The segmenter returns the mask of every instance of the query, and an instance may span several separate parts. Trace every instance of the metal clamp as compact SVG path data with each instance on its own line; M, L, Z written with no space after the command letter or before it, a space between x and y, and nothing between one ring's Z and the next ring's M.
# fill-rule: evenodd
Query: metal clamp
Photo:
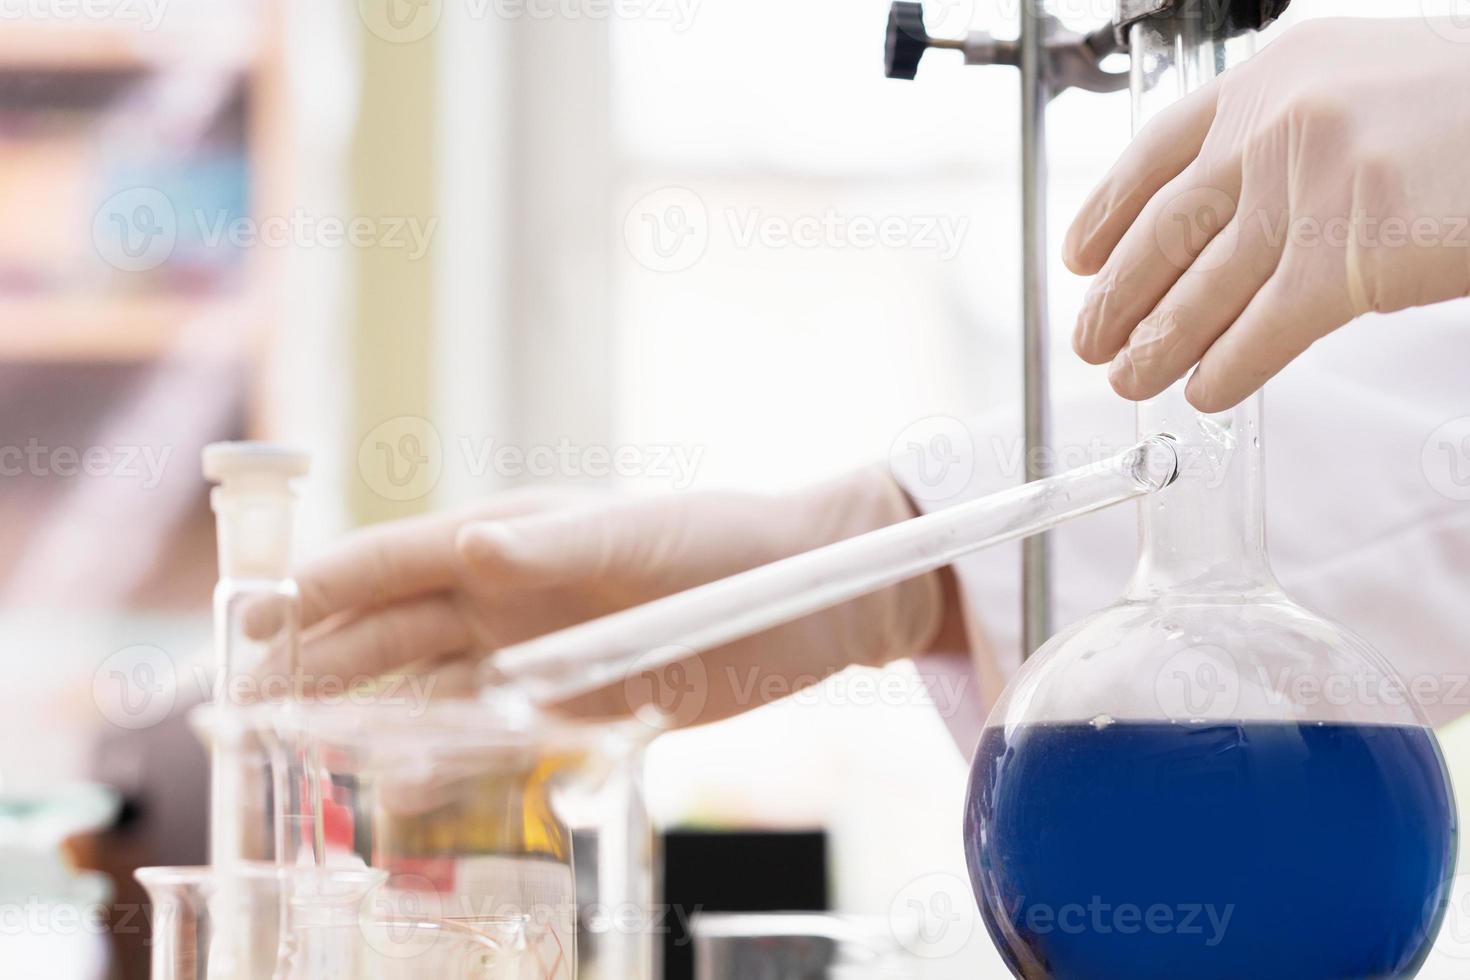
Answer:
M916 75L920 61L928 49L954 50L963 53L965 64L973 66L1000 65L1021 68L1021 47L1019 41L999 40L984 31L969 32L964 38L937 38L927 34L921 3L900 0L892 5L888 25L885 68L888 77L912 80ZM1128 74L1103 71L1100 63L1109 56L1125 49L1111 25L1085 35L1063 29L1059 21L1048 18L1042 70L1048 90L1053 95L1072 87L1102 94L1126 88ZM1155 3L1169 4L1175 0L1151 0Z
M1100 65L1109 55L1127 51L1131 27L1161 13L1179 17L1186 5L1214 23L1251 31L1268 25L1288 6L1290 0L1117 0L1115 22L1085 35L1071 32L1045 11L1044 0L1020 0L1020 38L1016 41L997 40L985 32L973 32L961 39L932 38L926 30L921 3L898 0L891 9L888 24L885 65L888 78L914 79L922 56L931 48L961 51L967 65L1010 65L1021 70L1023 382L1025 477L1028 482L1048 476L1043 452L1048 442L1050 409L1047 345L1049 331L1046 226L1046 108L1051 98L1070 87L1106 94L1127 87L1129 72L1105 72ZM1052 633L1052 595L1049 547L1045 534L1022 541L1022 653L1033 653Z

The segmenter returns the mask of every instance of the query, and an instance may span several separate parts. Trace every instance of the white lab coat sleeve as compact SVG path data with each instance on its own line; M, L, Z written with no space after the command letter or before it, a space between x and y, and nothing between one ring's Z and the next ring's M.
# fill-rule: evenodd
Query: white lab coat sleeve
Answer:
M1305 606L1361 634L1395 665L1433 724L1444 725L1470 711L1470 523L1470 303L1461 302L1385 317L1370 317L1326 338L1267 387L1265 423L1267 524L1272 563L1286 591ZM971 649L967 653L934 652L917 665L960 748L971 752L990 707L1020 664L1020 545L1010 544L974 554L954 565ZM1010 411L972 420L932 419L913 426L894 448L895 476L922 512L936 510L1014 485L1023 478L1019 417ZM1137 505L1130 503L1069 523L1052 534L1056 627L1064 627L1118 599L1137 560ZM1125 448L1136 440L1133 407L1100 385L1089 393L1057 400L1052 444L1055 470L1068 469Z

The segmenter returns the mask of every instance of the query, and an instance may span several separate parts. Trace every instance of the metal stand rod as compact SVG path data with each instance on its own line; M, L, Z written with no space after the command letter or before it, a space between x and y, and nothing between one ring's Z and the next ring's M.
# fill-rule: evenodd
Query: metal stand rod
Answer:
M1023 364L1025 477L1028 482L1048 477L1050 422L1048 350L1047 201L1046 111L1051 95L1046 69L1045 47L1051 23L1043 8L1043 0L1022 0L1020 34L1022 108ZM1049 534L1038 534L1022 543L1022 655L1032 655L1052 634L1052 590Z
M931 48L961 51L967 65L1018 65L1022 76L1023 393L1025 478L1028 483L1050 476L1049 431L1047 250L1046 215L1047 159L1045 113L1052 96L1071 87L1102 93L1120 90L1127 85L1127 74L1102 70L1102 61L1122 48L1122 32L1113 24L1085 35L1066 30L1044 10L1044 0L1021 0L1019 39L1014 42L995 39L985 32L971 32L961 39L934 38L927 33L922 5L911 0L896 0L889 13L884 69L889 78L914 79L924 53ZM1053 629L1049 539L1043 535L1025 540L1022 555L1023 602L1022 617L1023 654L1029 656L1050 638ZM1144 14L1172 0L1130 0Z

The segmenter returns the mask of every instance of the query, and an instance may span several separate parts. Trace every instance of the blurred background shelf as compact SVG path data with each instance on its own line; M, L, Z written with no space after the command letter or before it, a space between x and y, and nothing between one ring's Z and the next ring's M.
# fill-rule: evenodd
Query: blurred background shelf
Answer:
M255 321L250 303L242 299L210 299L155 297L129 299L69 298L19 299L0 297L0 361L113 362L138 362L173 355L226 355L250 349L249 336Z
M98 72L163 69L185 63L206 64L214 71L247 71L258 62L260 52L254 44L241 44L241 38L226 30L189 33L140 30L137 26L52 25L6 22L0 28L0 72L51 70Z

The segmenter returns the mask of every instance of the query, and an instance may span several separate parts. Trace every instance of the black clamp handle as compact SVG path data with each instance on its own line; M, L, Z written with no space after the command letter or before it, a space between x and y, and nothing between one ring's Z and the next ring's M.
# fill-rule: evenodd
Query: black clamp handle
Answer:
M889 79L915 80L919 62L932 43L925 26L922 3L907 0L898 0L892 4L888 18L885 55L885 73Z
M931 36L926 29L922 4L913 0L897 0L891 6L888 20L885 53L885 71L889 78L913 80L925 53L932 48L957 51L963 55L965 64L975 66L991 65L1020 66L1021 52L1017 41L997 39L982 31L972 31L962 38L939 38ZM1119 49L1111 26L1083 35L1065 30L1053 22L1049 26L1043 52L1043 75L1052 94L1074 87L1096 92L1115 92L1127 86L1127 74L1102 70L1101 62ZM1151 0L1156 3L1174 0Z

